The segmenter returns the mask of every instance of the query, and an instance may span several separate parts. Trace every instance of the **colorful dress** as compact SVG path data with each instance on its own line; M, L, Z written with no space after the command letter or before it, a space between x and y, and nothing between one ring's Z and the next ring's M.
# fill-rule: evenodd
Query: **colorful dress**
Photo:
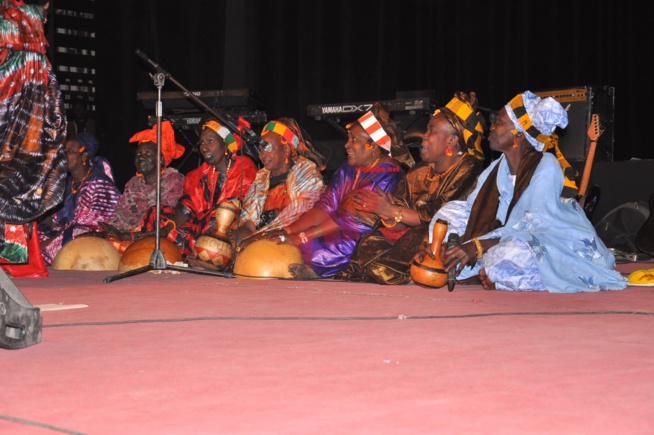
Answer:
M253 222L257 231L279 229L291 224L302 214L314 206L324 188L323 179L314 162L299 155L295 160L288 173L280 177L272 177L270 171L264 168L259 171L249 191L245 198L240 218L242 225L247 222Z
M391 191L405 175L398 165L391 163L381 163L371 168L358 168L345 163L334 174L329 185L325 189L315 206L329 215L341 229L339 233L316 238L300 246L306 264L310 266L316 274L322 277L331 277L347 267L352 253L358 240L364 232L370 231L377 221L377 216L371 213L362 213L355 210L355 204L351 194L357 190L367 190L376 191L380 189L385 192Z
M107 222L121 231L132 231L139 228L147 211L156 204L156 183L149 184L145 183L143 177L133 176L126 184L123 194L118 201L115 208L115 216ZM160 204L169 207L173 207L177 204L183 193L184 183L185 177L176 168L165 167L161 176L161 191Z
M214 217L217 205L231 198L237 198L242 201L252 184L257 172L257 167L249 157L239 156L233 156L230 168L226 174L215 171L213 166L205 163L185 176L184 193L176 207L163 207L160 213L162 220L161 225L165 226L168 220L173 220L178 209L188 217L187 221L170 232L167 237L171 242L176 243L183 255L188 255L192 254L196 238L207 232ZM141 228L146 231L153 231L155 227L156 211L153 207L148 210Z
M42 251L46 264L51 264L55 256L66 243L82 234L102 230L98 222L106 222L114 216L114 209L121 193L110 178L103 172L99 171L93 167L89 176L81 185L77 191L73 192L70 178L66 186L66 197L62 208L53 215L54 226L50 228L44 225L39 226L41 242L50 241Z
M0 0L0 86L0 251L4 251L9 262L23 262L27 256L25 244L16 240L5 251L5 224L27 224L59 204L63 200L67 168L63 144L66 130L66 121L58 83L46 55L47 42L43 33L44 9L35 5L18 5L9 0Z
M511 176L505 156L493 162L480 176L476 188L466 201L451 201L438 211L432 220L430 228L430 240L436 219L443 219L449 223L446 239L451 231L463 236L462 241L475 237L481 240L499 238L500 242L486 252L474 267L466 266L459 276L460 280L477 275L482 267L498 290L536 290L560 293L589 292L624 289L627 281L615 269L614 257L600 239L576 199L561 199L564 178L556 157L546 152L534 166L533 174L522 176L523 161L517 175ZM473 209L491 213L487 233L478 223L485 219L469 220Z
M474 188L476 180L482 169L482 162L466 153L463 158L441 179L430 176L430 166L425 162L418 163L408 172L405 179L401 180L393 191L394 204L418 211L421 224L414 227L394 228L386 228L379 222L372 232L363 236L352 255L350 264L346 270L336 275L338 279L373 282L381 284L405 284L411 281L409 270L413 258L420 249L427 235L431 218L446 202L458 199L465 199Z

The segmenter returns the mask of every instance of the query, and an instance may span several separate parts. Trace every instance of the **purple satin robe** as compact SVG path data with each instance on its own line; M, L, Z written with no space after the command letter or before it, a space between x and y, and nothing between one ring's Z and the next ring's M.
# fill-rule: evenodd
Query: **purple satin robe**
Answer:
M392 191L398 183L405 175L400 167L391 163L382 163L370 168L359 168L351 166L345 163L336 172L315 206L323 210L338 224L341 229L339 233L317 238L301 246L302 251L305 262L321 277L331 277L348 266L350 257L361 234L371 230L378 218L374 215L355 211L351 197L352 192L356 190L375 190L379 188L385 192Z

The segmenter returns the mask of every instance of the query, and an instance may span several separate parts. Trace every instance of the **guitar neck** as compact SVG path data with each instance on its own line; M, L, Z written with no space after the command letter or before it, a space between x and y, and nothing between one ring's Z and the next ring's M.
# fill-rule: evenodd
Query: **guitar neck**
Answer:
M581 182L578 193L578 198L583 198L585 195L587 190L594 159L597 142L596 140L590 142L590 146L588 154L586 160Z

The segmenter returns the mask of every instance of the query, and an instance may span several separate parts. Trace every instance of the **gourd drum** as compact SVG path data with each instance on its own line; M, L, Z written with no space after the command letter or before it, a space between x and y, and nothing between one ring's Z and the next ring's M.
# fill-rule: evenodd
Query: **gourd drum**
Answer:
M217 267L222 268L226 266L230 262L233 253L233 249L229 240L224 239L209 235L203 235L196 240L193 251L195 258L210 263Z
M219 204L216 210L216 214L215 218L217 227L215 235L207 234L200 236L196 241L193 249L193 253L196 258L211 264L219 268L224 268L231 260L233 253L233 249L229 238L227 234L228 229L233 222L237 214L240 207L240 201L236 200L229 200Z
M155 248L155 236L148 236L134 242L128 246L122 255L118 269L121 273L149 265L153 253ZM182 256L179 249L176 245L165 238L160 238L159 249L164 255L166 261L173 264L182 260Z
M440 219L438 219L434 227L432 242L430 249L435 258L433 259L426 255L422 262L414 260L410 268L410 276L415 283L430 287L441 288L447 283L448 275L444 268L443 262L441 258L441 247L448 228L448 222Z
M86 270L90 271L111 270L117 271L121 256L117 249L108 241L103 238L97 237L89 236L87 237L79 237L70 241L61 248L53 260L52 267L55 270Z
M251 243L236 258L233 271L237 278L293 278L288 269L290 264L303 264L303 259L299 248L290 244L279 244L273 241L262 239Z

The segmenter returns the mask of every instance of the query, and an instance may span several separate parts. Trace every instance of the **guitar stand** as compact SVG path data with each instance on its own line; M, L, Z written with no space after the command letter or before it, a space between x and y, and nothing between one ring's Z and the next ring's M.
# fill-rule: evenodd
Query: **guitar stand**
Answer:
M104 278L103 282L108 283L128 277L137 275L151 271L157 271L172 270L182 272L232 278L236 277L233 273L186 267L171 265L167 264L164 254L160 248L160 215L161 185L161 159L157 159L156 167L157 175L155 189L156 187L156 205L155 246L148 265L115 275ZM210 108L180 84L158 65L152 61L139 50L136 53L154 67L157 72L151 76L157 91L156 116L157 124L157 154L161 156L162 126L162 104L161 91L167 77L190 97L196 100L215 116L222 121L222 117L214 110Z

